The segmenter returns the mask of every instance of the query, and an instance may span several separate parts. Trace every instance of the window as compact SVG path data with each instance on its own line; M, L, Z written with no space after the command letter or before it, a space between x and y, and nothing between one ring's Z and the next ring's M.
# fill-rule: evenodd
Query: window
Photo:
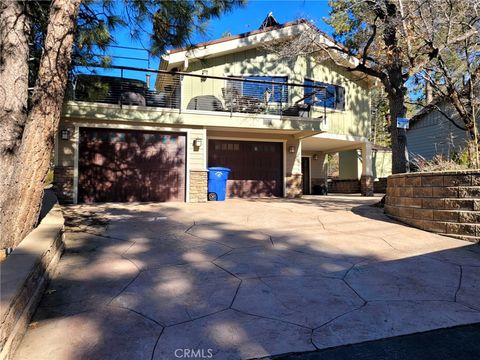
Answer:
M227 85L230 88L235 88L244 96L254 97L263 102L271 102L284 103L288 102L288 90L287 85L278 85L266 83L241 82L239 81L229 81ZM244 76L243 79L264 81L281 83L285 83L288 81L288 77L280 76L261 76L254 75L250 76Z
M345 110L345 91L344 87L339 86L325 83L319 81L315 81L310 79L304 79L304 85L311 86L324 86L327 88L322 88L304 87L304 104L313 104L314 106L325 107L333 109L341 110Z

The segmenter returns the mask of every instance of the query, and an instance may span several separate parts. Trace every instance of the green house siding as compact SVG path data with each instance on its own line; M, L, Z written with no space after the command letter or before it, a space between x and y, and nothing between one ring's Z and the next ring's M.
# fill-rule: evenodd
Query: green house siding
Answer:
M369 91L367 83L357 76L329 63L318 63L312 58L300 57L294 60L285 60L279 61L273 54L269 54L263 49L253 49L201 60L191 61L186 71L199 74L203 73L210 76L234 76L257 75L288 76L288 81L303 84L305 77L327 83L341 86L345 88L345 111L327 109L327 116L329 132L335 134L360 136L367 137L369 129ZM184 77L182 84L182 108L186 108L189 102L194 96L205 95L213 95L223 102L224 98L222 90L226 85L226 80L207 79ZM291 103L304 97L304 87L290 87L288 96ZM324 108L313 107L312 118L324 116Z
M352 150L346 151L339 152L339 179L346 180L359 179L361 174L361 166L360 157L357 150Z

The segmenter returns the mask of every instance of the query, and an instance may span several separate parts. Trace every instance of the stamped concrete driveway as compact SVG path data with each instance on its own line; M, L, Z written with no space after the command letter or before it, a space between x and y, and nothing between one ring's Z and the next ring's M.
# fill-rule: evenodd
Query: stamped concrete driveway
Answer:
M299 352L348 344L470 323L480 322L480 254L477 245L420 231L388 220L379 209L367 205L379 200L374 198L330 196L296 200L233 200L201 204L115 204L67 207L66 252L16 355L16 359L153 359L202 358L227 359L252 358L291 352Z

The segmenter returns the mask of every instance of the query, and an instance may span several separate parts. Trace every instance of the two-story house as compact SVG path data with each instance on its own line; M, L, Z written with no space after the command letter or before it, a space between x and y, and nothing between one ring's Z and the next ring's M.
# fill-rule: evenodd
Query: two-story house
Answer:
M258 196L293 197L318 191L325 182L325 154L360 149L362 161L362 191L365 195L373 190L371 145L366 138L370 129L369 108L369 91L374 81L363 75L345 71L329 62L303 56L280 60L264 44L297 35L311 25L304 20L281 25L275 24L244 34L225 37L188 48L173 49L163 56L158 70L116 67L117 76L77 77L73 99L65 102L55 153L55 180L62 200L72 202L133 201L177 201L198 202L207 200L207 169L213 165L231 168L227 191L228 197L254 197ZM131 75L141 70L146 74L145 82ZM97 95L93 98L87 86L95 88ZM333 41L326 37L321 41Z

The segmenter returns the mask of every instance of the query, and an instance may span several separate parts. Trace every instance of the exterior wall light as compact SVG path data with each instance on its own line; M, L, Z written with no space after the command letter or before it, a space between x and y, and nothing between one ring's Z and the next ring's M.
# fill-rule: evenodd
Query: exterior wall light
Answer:
M66 129L62 129L60 135L62 140L69 140L70 138L70 130Z
M289 149L289 153L295 153L295 146L290 146Z
M194 147L200 148L202 145L202 139L200 138L196 138L193 143Z
M313 160L316 160L314 161L318 160L318 154L314 154L313 156Z

